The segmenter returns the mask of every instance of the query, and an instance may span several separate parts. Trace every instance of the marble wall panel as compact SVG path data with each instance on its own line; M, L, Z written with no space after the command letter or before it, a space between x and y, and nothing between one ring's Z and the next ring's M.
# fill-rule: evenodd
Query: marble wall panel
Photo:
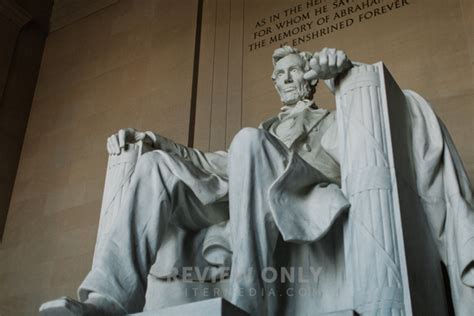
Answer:
M61 16L56 15L55 25L47 40L36 92L34 98L3 240L0 246L0 315L34 315L42 301L64 295L75 296L76 289L90 268L97 230L107 157L105 144L107 137L121 128L132 127L143 130L152 130L187 144L196 16L196 1L147 0L135 1L83 1L80 13L75 9L79 1L59 1Z

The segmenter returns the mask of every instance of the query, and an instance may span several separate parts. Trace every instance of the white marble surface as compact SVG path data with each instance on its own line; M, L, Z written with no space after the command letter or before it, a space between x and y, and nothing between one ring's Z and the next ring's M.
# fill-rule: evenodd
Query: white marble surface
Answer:
M174 316L178 315L183 316L243 316L249 315L249 314L237 308L227 301L221 298L216 298L212 299L209 299L198 302L153 311L141 312L142 313L128 314L131 316L133 315L138 316L150 316L154 315L165 316Z

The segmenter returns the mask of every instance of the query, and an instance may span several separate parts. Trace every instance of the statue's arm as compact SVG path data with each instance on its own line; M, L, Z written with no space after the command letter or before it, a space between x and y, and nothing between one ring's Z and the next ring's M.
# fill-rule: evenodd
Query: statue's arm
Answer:
M165 137L153 132L144 132L138 131L132 128L125 128L110 136L107 141L107 148L109 155L120 155L127 144L132 144L138 142L142 142L155 149L163 150L163 151L175 154L177 156L190 161L199 168L224 177L226 176L227 164L227 154L225 151L209 152L205 152L179 144Z
M206 152L177 143L163 136L153 132L148 131L144 133L153 141L153 148L176 154L176 155L180 157L188 160L200 168L222 176L226 176L227 164L227 151Z

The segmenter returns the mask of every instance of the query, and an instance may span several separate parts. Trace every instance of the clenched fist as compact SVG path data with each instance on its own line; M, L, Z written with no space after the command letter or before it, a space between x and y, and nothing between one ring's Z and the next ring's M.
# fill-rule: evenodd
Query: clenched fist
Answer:
M311 70L310 70L304 74L304 79L309 80L321 79L324 80L332 79L352 67L352 63L347 57L343 50L337 50L333 48L325 48L319 52L314 53L313 57L311 58L310 63Z

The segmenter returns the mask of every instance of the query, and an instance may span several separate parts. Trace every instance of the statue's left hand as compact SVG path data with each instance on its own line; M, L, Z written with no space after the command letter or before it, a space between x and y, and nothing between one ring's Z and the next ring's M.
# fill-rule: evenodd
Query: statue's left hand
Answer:
M306 80L311 80L320 79L325 80L332 79L336 77L340 74L344 72L348 69L352 67L352 63L348 58L344 51L331 48L325 48L319 52L314 53L310 61L311 70L310 70L303 75Z

